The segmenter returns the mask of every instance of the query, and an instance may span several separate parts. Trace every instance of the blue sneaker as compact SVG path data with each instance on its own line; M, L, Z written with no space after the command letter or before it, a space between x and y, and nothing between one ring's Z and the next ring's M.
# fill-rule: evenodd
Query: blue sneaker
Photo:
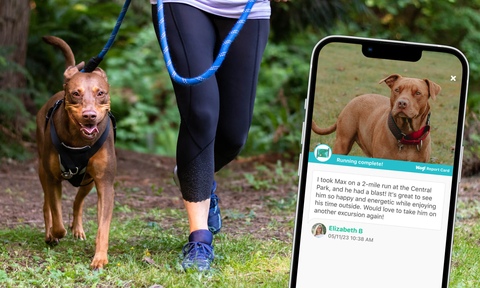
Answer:
M206 271L210 270L210 265L214 258L214 249L211 244L213 239L213 235L207 230L198 230L191 233L189 237L189 242L183 247L182 251L184 258L182 262L182 266L185 270L189 270ZM197 241L199 240L203 242Z
M208 228L213 234L217 234L220 231L222 224L221 216L220 211L218 204L219 199L217 195L215 193L217 187L217 183L214 179L211 194L211 199L209 211L208 222ZM175 166L173 173L173 178L175 183L180 190L181 190L180 182L178 177L177 170L177 166Z
M220 230L222 226L222 223L220 211L218 204L219 199L215 192L217 185L216 181L214 179L211 195L211 199L209 212L208 221L208 228L213 234L217 234Z

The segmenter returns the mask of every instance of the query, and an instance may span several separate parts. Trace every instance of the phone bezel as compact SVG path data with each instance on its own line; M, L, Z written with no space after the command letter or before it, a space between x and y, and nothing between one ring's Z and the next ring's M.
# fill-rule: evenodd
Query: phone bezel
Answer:
M298 261L301 238L301 230L304 214L305 189L309 150L309 140L311 136L311 125L313 114L313 105L316 83L319 53L325 45L335 42L340 43L361 44L363 48L369 45L398 45L404 47L426 51L449 53L457 57L462 64L462 77L460 101L457 125L457 137L455 143L455 147L461 147L455 150L452 180L451 195L449 206L445 253L444 258L444 269L442 278L442 287L448 287L451 259L451 253L453 246L453 234L454 230L456 206L461 170L461 162L464 148L462 143L463 139L469 74L469 67L468 62L464 54L454 47L419 43L356 37L333 35L324 38L317 43L313 50L311 60L309 78L308 94L305 104L305 120L303 124L302 142L302 151L299 158L299 182L294 233L290 274L289 287L296 287L298 269Z

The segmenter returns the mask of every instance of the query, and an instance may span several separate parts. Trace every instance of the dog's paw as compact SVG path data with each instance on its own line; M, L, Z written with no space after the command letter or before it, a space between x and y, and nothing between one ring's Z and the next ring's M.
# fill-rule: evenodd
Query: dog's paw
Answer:
M63 227L55 229L56 228L52 227L50 233L51 231L52 238L55 238L60 239L66 236L67 234L67 230L64 228Z
M108 262L107 255L101 255L95 254L94 258L90 266L93 270L97 270L102 269L104 265L108 264Z
M82 227L72 227L72 234L75 239L84 240L86 240L86 236Z
M54 247L58 245L59 243L59 239L55 238L52 238L50 237L45 239L46 244L51 245L49 246Z
M51 231L51 226L50 228L45 235L45 243L51 246L52 247L57 246L59 243L59 239L56 238L52 236Z

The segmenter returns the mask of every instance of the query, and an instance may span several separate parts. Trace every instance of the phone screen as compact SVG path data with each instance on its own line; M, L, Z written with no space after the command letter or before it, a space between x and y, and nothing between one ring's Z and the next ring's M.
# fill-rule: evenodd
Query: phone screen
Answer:
M296 287L447 287L460 161L462 150L462 141L468 73L468 65L462 54L455 49L446 47L403 43L399 46L388 46L386 42L357 38L333 38L318 43L313 55L301 160L301 172L290 285Z

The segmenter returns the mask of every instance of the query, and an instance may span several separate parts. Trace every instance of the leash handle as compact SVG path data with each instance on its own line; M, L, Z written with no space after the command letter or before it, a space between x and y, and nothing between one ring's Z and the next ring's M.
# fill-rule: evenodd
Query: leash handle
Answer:
M89 61L81 71L81 72L88 73L92 72L98 66L113 44L114 41L117 35L124 18L129 6L131 2L131 0L126 0L119 16L117 20L117 22L112 32L108 41L104 47L99 55L91 58Z
M103 59L98 56L93 56L84 67L81 72L88 73L90 73L94 71L97 66L98 68L98 66Z
M201 75L193 78L182 78L174 69L170 54L166 36L164 16L163 1L161 0L157 0L157 15L160 34L161 46L168 72L173 80L178 83L185 86L191 86L199 84L211 77L218 69L221 65L231 44L240 31L248 17L249 14L256 0L249 0L245 8L240 17L222 44L219 53L211 67Z

